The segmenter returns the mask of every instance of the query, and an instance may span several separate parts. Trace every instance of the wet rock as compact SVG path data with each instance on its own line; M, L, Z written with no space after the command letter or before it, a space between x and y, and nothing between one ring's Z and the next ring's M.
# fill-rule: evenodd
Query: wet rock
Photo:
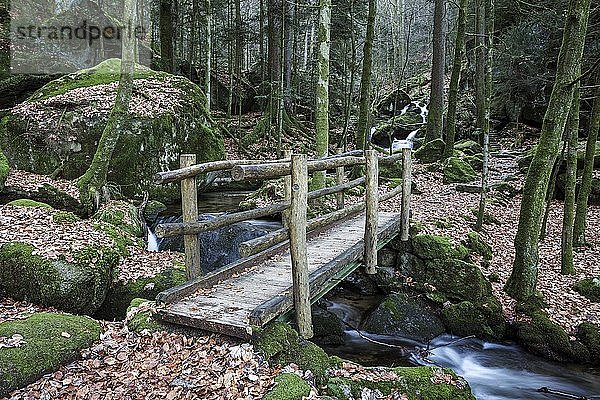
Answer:
M506 329L506 325L502 311L502 305L493 297L489 297L480 303L473 303L469 301L465 301L451 305L443 309L442 314L442 319L448 331L456 335L465 337L466 336L474 335L485 340L501 340L505 335Z
M312 308L312 318L314 337L315 341L320 344L331 345L340 345L344 343L344 326L342 322L335 314L320 307L314 306Z

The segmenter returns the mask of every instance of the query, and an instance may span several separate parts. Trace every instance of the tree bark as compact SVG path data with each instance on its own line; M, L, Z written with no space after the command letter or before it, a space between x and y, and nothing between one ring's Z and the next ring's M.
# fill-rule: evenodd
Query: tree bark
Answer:
M485 0L475 0L476 13L475 20L475 42L476 46L475 51L475 87L477 116L476 123L477 127L482 130L485 122L485 32Z
M211 85L212 63L212 13L211 0L205 0L206 23L205 40L205 50L206 54L205 65L204 88L206 97L206 107L208 112L210 113L211 107Z
M446 136L445 145L444 158L448 158L453 154L456 129L456 117L458 98L458 89L460 81L461 72L465 51L466 12L468 0L460 0L458 17L453 66L450 83L448 104Z
M573 234L575 244L581 246L585 244L585 235L587 214L588 200L590 194L593 174L594 160L596 145L600 128L600 68L597 68L596 79L596 88L594 92L594 101L588 131L584 164L580 189L578 194Z
M535 295L538 267L538 243L542 213L550 176L558 151L561 138L570 109L574 91L573 82L580 77L577 72L580 68L590 9L590 0L571 0L569 4L561 48L559 55L555 82L543 123L538 147L528 171L524 187L517 233L515 239L515 258L512 272L505 286L506 292L517 300L524 301Z
M445 50L444 27L445 0L435 0L434 5L433 38L433 57L431 77L431 88L428 117L427 122L425 142L431 141L441 137L443 128L443 105L445 65Z
M160 11L159 22L160 32L161 54L161 64L162 68L165 72L172 73L174 72L174 57L173 34L174 30L173 23L173 5L171 0L160 0Z
M368 132L370 116L371 75L372 69L372 57L376 11L376 0L369 0L369 8L367 22L367 27L365 40L363 48L363 60L361 80L361 85L359 111L359 116L356 131L356 149L365 149Z

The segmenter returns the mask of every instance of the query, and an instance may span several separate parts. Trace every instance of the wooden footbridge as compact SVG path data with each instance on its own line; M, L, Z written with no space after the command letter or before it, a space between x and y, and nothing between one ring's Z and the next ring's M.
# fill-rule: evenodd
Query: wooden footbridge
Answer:
M311 305L362 264L370 275L376 273L377 250L399 233L402 240L408 240L410 194L411 147L410 142L401 153L379 158L374 150L350 152L308 161L306 155L286 153L284 159L271 161L235 160L195 164L195 155L181 155L181 169L158 173L154 179L159 184L181 181L183 222L159 225L156 232L159 237L184 235L188 282L160 293L157 297L161 318L167 321L243 338L251 337L255 328L260 327L294 309L299 331L304 338L312 337ZM222 215L211 221L197 221L197 197L195 176L212 171L225 171L235 180L285 178L285 201L252 210ZM197 234L246 220L268 216L277 213L283 213L284 228L261 237L242 243L240 253L243 258L211 273L202 274ZM403 162L403 181L401 185L380 196L378 188L378 165ZM308 202L324 196L336 194L337 211L308 220L306 215ZM308 177L310 173L323 173L328 170L336 170L336 186L308 192ZM365 202L344 207L344 191L365 184ZM379 202L388 200L402 192L402 213L378 213ZM365 164L365 176L346 182L344 167L353 167Z

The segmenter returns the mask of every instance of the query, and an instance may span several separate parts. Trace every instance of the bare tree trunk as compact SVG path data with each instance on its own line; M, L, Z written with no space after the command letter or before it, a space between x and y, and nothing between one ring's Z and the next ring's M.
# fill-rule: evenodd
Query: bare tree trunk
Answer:
M573 97L574 89L573 82L579 78L577 71L580 67L587 29L591 0L570 0L558 62L555 82L543 123L538 147L528 171L523 193L517 233L515 239L515 258L512 272L505 286L506 292L517 300L525 301L535 295L538 267L538 243L542 213L550 175L558 153L558 148L566 123Z
M363 48L363 61L361 81L361 86L359 110L359 117L356 132L356 149L365 149L368 132L370 116L371 112L370 108L371 96L371 76L372 66L374 33L376 13L376 0L369 0L369 8L367 22L367 28L365 40Z
M444 94L445 56L444 22L445 0L435 0L434 4L433 41L433 59L431 77L431 89L425 141L428 142L442 137L443 123Z
M160 0L160 15L159 20L161 52L161 64L162 68L165 72L174 73L174 58L173 35L174 28L173 27L173 4L171 0Z
M212 13L211 0L205 0L206 23L205 40L205 50L206 54L205 65L204 88L206 96L206 107L208 112L210 113L211 107L211 86L212 64Z
M475 41L476 45L475 52L475 83L477 118L476 123L478 128L483 130L485 122L485 49L485 16L485 0L475 0L476 13L475 22Z
M133 90L134 58L135 40L133 35L124 34L122 38L122 47L121 72L114 105L100 139L91 164L84 174L77 180L80 192L80 200L85 209L90 212L99 208L102 201L108 198L106 187L108 169L115 148L121 134L125 129L128 123L129 105ZM136 0L126 0L124 4L124 20L131 26L135 26L136 8Z

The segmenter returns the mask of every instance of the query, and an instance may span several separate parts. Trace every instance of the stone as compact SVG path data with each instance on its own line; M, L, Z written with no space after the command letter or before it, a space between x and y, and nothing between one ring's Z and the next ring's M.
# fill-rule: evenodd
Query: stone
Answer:
M282 373L275 378L275 387L265 394L262 400L301 400L310 394L311 388L309 384L296 374L292 373Z
M142 224L139 218L138 210L132 203L125 201L110 201L102 206L92 217L92 219L108 223L136 237L142 237Z
M476 180L478 176L475 171L468 162L462 159L455 157L450 157L444 161L443 169L444 183L448 184L451 183L468 183Z
M442 311L442 320L448 331L458 336L464 337L474 335L485 340L501 340L505 335L506 329L506 325L502 311L502 306L495 297L490 296L479 304L465 301L445 307Z
M342 322L335 314L320 307L313 305L311 315L312 313L312 319L314 338L316 342L322 345L340 345L344 343L344 326Z
M538 354L548 359L564 362L565 361L571 361L573 358L572 344L568 335L563 328L551 321L545 312L538 310L530 313L530 320L516 322L517 341L526 349L531 352Z
M578 282L574 285L574 290L587 298L593 302L600 302L600 276L596 277L588 278L582 280Z
M421 162L426 164L433 163L441 159L443 155L445 144L442 139L436 139L426 143L419 148L414 154L417 159Z
M90 346L99 338L102 330L98 322L86 317L72 315L51 313L36 313L24 320L12 321L0 323L0 337L12 337L16 334L22 337L21 346L9 348L0 348L0 397L5 396L11 391L33 382L44 374L55 371L61 366L79 357L81 350Z
M125 121L126 130L121 136L112 157L107 179L118 187L121 194L127 198L141 197L147 191L151 198L165 201L179 199L179 185L154 185L152 177L158 171L178 169L180 154L194 152L198 163L220 159L224 156L224 144L220 131L205 107L205 97L199 87L182 76L175 76L138 65L136 67L130 118ZM89 166L96 151L97 143L105 126L114 101L120 69L120 59L109 59L92 68L80 71L49 82L24 102L12 108L0 124L0 145L12 167L45 175L60 172L61 177L72 180L81 176Z
M404 337L422 342L426 342L430 340L444 332L444 327L442 322L435 314L432 308L420 300L402 293L388 295L382 302L372 313L367 316L361 328L374 334L392 335Z
M482 153L483 149L481 145L473 140L466 139L455 142L454 149L463 152L466 156L471 156Z
M470 231L467 236L467 242L466 244L469 249L483 257L485 261L490 261L493 256L493 252L492 248L489 244L485 242L479 233L474 231Z
M588 349L589 353L589 358L593 364L600 365L600 325L587 322L583 322L578 327L576 336L580 343L581 343Z
M467 248L461 245L454 245L447 236L439 236L426 234L416 236L412 240L412 253L416 256L424 260L443 259L464 259L468 256L469 252Z

